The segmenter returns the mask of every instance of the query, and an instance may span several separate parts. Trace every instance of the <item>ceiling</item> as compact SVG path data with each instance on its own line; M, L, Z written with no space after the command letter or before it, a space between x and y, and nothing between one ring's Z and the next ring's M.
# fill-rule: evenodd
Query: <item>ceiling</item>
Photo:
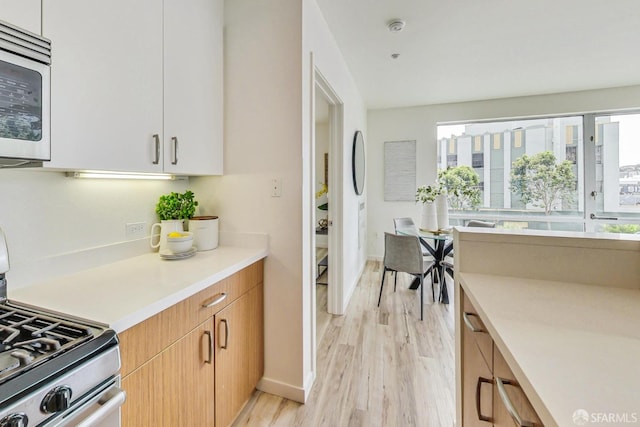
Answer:
M368 108L380 108L434 104L541 94L640 84L640 0L452 0L316 0L341 50ZM403 32L391 33L386 24L395 17L407 21ZM396 60L391 58L392 52L401 54Z

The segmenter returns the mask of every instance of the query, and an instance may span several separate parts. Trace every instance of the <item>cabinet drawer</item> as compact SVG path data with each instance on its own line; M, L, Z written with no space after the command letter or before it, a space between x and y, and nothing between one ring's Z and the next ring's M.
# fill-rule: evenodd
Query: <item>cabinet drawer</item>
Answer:
M263 261L261 260L249 266L248 266L229 277L202 291L190 298L190 302L193 312L196 314L198 324L211 317L251 289L259 284L263 282Z
M539 427L543 425L539 418L501 353L496 346L494 349L494 391L493 402L494 426L512 426L515 421L515 417L519 417L523 425L530 425L535 427Z
M462 327L465 328L464 333L470 333L479 349L486 364L490 371L493 372L493 341L481 319L478 315L476 310L464 292L463 295L463 319L464 323Z

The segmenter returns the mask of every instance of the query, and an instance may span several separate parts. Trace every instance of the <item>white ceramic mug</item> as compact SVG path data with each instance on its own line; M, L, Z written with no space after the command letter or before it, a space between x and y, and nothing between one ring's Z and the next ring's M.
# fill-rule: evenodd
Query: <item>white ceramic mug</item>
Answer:
M193 233L193 242L198 251L203 251L215 249L218 245L218 216L198 216L190 219L189 222L189 231Z
M151 227L151 231L150 246L155 249L158 248L161 253L167 249L167 235L170 233L175 231L180 232L184 232L184 224L183 220L163 220L159 223L154 223ZM158 227L159 231L159 236L157 243L154 243L154 238L158 233L153 231Z

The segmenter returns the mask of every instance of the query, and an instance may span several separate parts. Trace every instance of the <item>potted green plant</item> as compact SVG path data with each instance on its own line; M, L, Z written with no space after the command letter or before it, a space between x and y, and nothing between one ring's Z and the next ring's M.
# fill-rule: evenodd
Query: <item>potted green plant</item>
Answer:
M160 223L153 224L151 228L151 248L158 248L161 252L165 249L167 240L167 234L175 231L180 232L184 232L184 221L193 217L198 204L192 191L187 190L185 193L179 193L173 192L160 196L155 210L160 220ZM157 243L153 243L154 231L155 227L159 228L160 237Z
M184 193L180 193L172 192L168 194L160 196L159 200L156 206L156 212L158 215L160 220L187 220L194 216L198 201L195 200L195 196L193 192L188 190Z

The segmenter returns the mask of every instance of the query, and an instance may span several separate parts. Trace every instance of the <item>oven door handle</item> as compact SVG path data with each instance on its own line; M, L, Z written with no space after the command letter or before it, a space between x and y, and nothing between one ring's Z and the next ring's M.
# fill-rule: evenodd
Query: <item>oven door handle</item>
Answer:
M76 427L92 427L122 406L126 398L126 392L118 387L114 386L106 393L102 397L98 402L101 406L98 410L94 412L86 418L76 425Z

